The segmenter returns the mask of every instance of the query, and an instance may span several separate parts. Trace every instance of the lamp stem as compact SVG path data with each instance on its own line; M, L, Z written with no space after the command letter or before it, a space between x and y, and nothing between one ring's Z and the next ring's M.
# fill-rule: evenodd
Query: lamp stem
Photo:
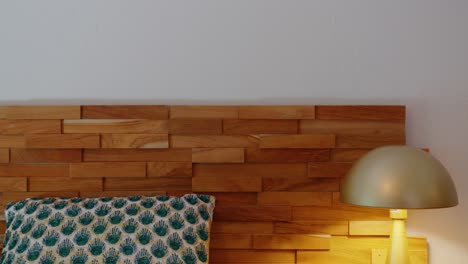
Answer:
M406 233L405 220L407 217L407 209L390 209L390 216L392 219L392 232L390 238L390 245L387 256L387 264L409 264L410 262L408 250L408 243Z

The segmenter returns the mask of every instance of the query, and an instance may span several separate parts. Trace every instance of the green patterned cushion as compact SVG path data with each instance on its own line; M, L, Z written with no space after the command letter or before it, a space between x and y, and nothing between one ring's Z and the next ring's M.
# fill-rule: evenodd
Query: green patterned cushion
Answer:
M157 196L144 196L105 198L61 198L29 199L9 204L6 210L7 226L1 263L38 263L43 264L62 263L81 264L88 263L93 264L104 263L145 264L149 263L172 264L208 263L209 237L215 199L212 195L189 194L181 197Z

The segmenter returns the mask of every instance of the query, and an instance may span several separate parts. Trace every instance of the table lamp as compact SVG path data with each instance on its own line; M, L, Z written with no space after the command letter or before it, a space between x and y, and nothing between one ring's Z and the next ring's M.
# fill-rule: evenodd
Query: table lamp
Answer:
M342 202L355 205L368 207L389 208L392 221L392 231L390 237L390 244L387 256L387 264L409 264L408 244L406 236L405 221L407 217L407 209L420 209L452 207L458 205L458 198L454 184L448 172L440 162L425 151L407 146L387 146L372 150L355 163L348 173L342 186L340 198Z

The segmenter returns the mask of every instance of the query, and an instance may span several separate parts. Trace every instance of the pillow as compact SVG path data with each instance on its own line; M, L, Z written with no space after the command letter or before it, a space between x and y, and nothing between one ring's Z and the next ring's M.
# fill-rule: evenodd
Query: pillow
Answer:
M33 198L9 204L6 210L7 226L1 263L5 263L76 264L88 263L93 264L104 263L145 264L149 263L168 264L183 264L208 263L209 237L215 201L213 196L198 194L188 194L181 197L157 196L110 197L96 198Z

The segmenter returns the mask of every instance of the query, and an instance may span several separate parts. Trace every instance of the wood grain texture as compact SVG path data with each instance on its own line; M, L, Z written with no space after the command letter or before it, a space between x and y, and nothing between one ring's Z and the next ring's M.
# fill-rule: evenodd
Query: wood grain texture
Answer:
M245 152L245 161L253 163L280 163L289 162L293 163L302 162L320 162L329 161L330 157L330 150L326 149L264 149L248 148Z
M215 221L265 221L269 222L274 221L292 221L291 206L218 206L214 213Z
M68 164L0 164L0 176L3 177L69 177L69 168Z
M83 160L87 162L92 161L191 161L192 151L191 149L84 149Z
M5 118L10 119L77 119L81 118L81 106L7 106L6 109Z
M79 194L80 197L118 197L133 196L137 195L146 196L155 196L164 195L167 193L164 191L153 191L131 190L125 191L119 190L121 191L81 191Z
M9 149L0 149L0 163L8 163L10 160L10 153Z
M336 178L321 178L299 177L263 177L262 182L262 189L264 192L269 191L296 192L305 192L324 191L328 192L335 191L339 191L340 180Z
M298 131L298 120L223 120L223 133L226 134L284 134L296 134Z
M253 147L257 147L259 141L258 137L254 136L242 135L171 135L170 139L170 143L171 147L176 148L232 148Z
M76 148L100 148L100 139L99 135L89 134L48 134L46 135L26 135L25 138L25 144L24 144L26 148L57 148L61 149ZM13 147L21 148L21 146L15 146Z
M325 206L332 207L332 192L262 192L258 194L258 205L273 205L282 206L280 205L289 206Z
M295 263L295 250L284 250L280 251L268 250L240 250L220 249L215 250L210 250L210 263L234 263L238 264L243 263L261 263L265 264L269 263L288 264Z
M103 178L61 178L53 177L41 178L37 177L29 179L29 187L28 191L37 192L47 192L70 191L78 192L81 191L103 191Z
M164 119L168 119L168 113L169 111L167 106L157 105L87 105L82 107L82 118L85 119L158 119L156 120Z
M352 167L352 163L337 162L314 162L312 163L308 163L308 176L311 177L345 177L348 172L351 168Z
M244 148L192 148L192 162L195 163L244 163Z
M17 134L54 134L61 133L61 120L0 120L0 134L12 135Z
M27 190L27 178L25 177L0 177L0 192L25 191ZM2 200L4 200L3 197Z
M24 148L25 146L25 139L23 135L0 135L0 148Z
M150 177L192 177L192 162L147 162L147 175Z
M259 148L285 148L287 149L292 148L294 149L299 148L301 149L306 148L335 148L335 135L328 135L326 134L322 135L318 134L316 135L278 135L264 136L260 137Z
M234 192L201 192L203 193L212 195L216 197L216 205L219 206L228 206L249 205L256 205L257 203L257 193L249 192L236 193Z
M310 221L327 219L330 220L349 220L347 221L356 220L389 220L388 210L382 209L375 209L359 207L338 208L318 207L303 206L299 207L292 207L292 217L294 221Z
M252 234L234 233L216 233L210 235L210 249L252 249Z
M129 177L133 178L134 177L146 177L146 163L142 162L88 162L84 163L70 163L70 176L73 178L86 178L93 177L102 178L117 177L122 178Z
M77 162L81 162L82 156L82 151L79 149L11 149L11 163L38 163L42 162L47 163L60 163Z
M343 221L321 220L314 220L316 221L290 222L274 222L274 233L281 234L319 234L342 235L349 235L348 226L348 221Z
M350 235L359 236L386 236L390 235L392 228L392 222L390 221L350 221L349 224L349 233Z
M315 119L315 106L289 106L285 105L275 106L239 106L239 119Z
M211 135L222 134L222 120L214 119L173 119L169 121L169 134L188 134Z
M405 106L392 106L378 105L370 106L349 106L337 105L333 106L329 105L327 106L317 106L316 111L317 119L332 120L394 120L404 122L405 120Z
M168 148L169 144L168 135L166 134L101 134L101 148L147 148L151 149Z
M335 149L331 150L331 158L330 156L331 161L338 162L354 162L356 161L370 151L370 149Z
M140 178L106 178L104 188L105 191L129 191L133 190L154 191L169 191L173 190L180 191L192 191L192 183L190 178L184 177L179 178L171 177L159 177L157 178L144 179Z
M216 221L212 223L211 233L224 233L245 234L272 234L274 229L273 228L273 222L228 222Z
M268 164L194 164L193 175L194 177L198 177L202 176L207 177L223 177L230 176L230 177L243 176L276 177L299 177L307 175L307 163L270 163Z
M63 132L66 133L122 133L136 134L141 133L168 134L168 121L164 120L136 119L92 119L72 120L63 120Z
M233 176L211 177L205 177L201 176L192 178L192 190L196 192L260 192L262 188L262 184L261 177L251 176Z
M75 191L53 191L35 192L27 191L29 192L23 191L8 191L3 193L2 199L4 203L14 202L15 201L20 201L29 198L34 198L55 197L77 197L79 192Z
M263 234L259 235L253 235L253 249L269 249L286 250L290 249L305 250L326 250L330 249L330 236L316 235L306 235L284 234L280 234L268 235Z
M179 106L170 106L170 119L178 119L180 118L187 119L193 118L198 119L238 119L238 106L197 106L181 105Z

